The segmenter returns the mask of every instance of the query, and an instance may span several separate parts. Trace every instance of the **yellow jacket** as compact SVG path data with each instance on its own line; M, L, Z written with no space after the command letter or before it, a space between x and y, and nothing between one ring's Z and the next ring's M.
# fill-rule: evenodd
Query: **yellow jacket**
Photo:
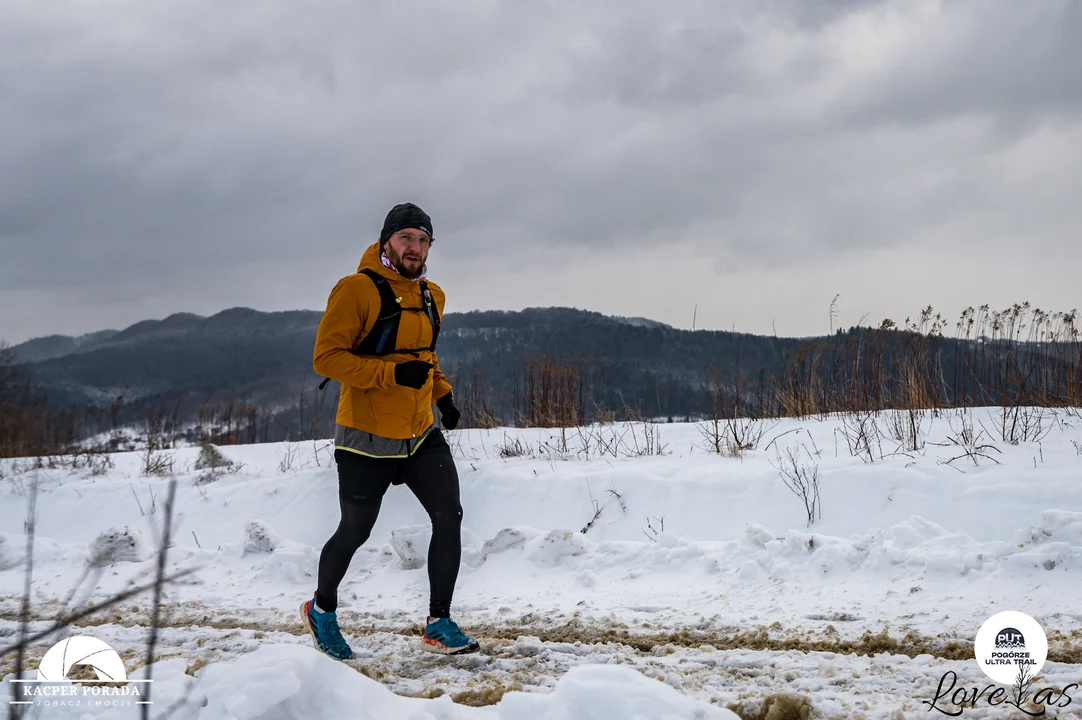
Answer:
M329 296L325 313L318 327L313 356L314 371L320 375L338 381L341 386L336 420L338 424L390 439L410 439L420 435L434 423L433 403L452 391L451 385L440 370L436 353L428 350L411 353L395 353L380 357L355 355L351 352L375 325L381 305L380 295L372 279L359 271L371 268L388 280L403 308L424 307L419 282L407 279L382 264L379 243L374 243L365 252L356 273L338 280ZM395 349L428 348L432 339L432 325L424 312L402 312ZM434 365L427 382L420 390L397 385L394 376L395 364L410 360L423 360ZM425 279L441 318L444 311L446 295L436 284Z

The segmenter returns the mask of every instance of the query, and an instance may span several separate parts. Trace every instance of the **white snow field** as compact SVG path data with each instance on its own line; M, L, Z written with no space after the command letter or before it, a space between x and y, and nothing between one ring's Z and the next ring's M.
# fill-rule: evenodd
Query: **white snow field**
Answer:
M817 417L759 423L760 442L736 457L709 451L708 424L618 424L568 430L510 429L450 431L458 462L464 510L464 550L452 614L465 631L481 639L483 653L450 659L420 652L416 641L427 606L427 517L405 486L391 487L371 539L355 558L340 594L339 616L356 657L340 663L315 651L299 620L298 605L313 593L319 553L338 521L337 480L329 442L221 447L234 466L215 475L196 468L200 448L164 451L178 483L169 573L194 567L195 573L166 588L153 681L151 718L304 718L745 718L917 718L961 712L964 718L1020 717L1019 708L989 703L991 683L974 658L973 641L984 620L1006 609L1028 613L1045 629L1049 650L1026 707L1047 717L1082 717L1082 632L1082 418L1073 410L1026 411L1026 440L1004 440L1002 409L982 408L924 414L906 448L907 413ZM168 477L143 475L144 453L112 455L112 468L34 468L31 460L0 464L0 647L14 642L25 573L25 521L32 485L38 483L31 631L44 630L65 604L77 609L154 578ZM102 639L121 654L131 678L143 678L150 594L143 593L66 631ZM142 708L129 700L118 705L27 706L27 717L137 718ZM817 472L820 504L809 527L805 504L781 478L790 452L808 477ZM42 654L63 635L35 643L23 679L33 677ZM10 695L14 656L0 658L3 691Z

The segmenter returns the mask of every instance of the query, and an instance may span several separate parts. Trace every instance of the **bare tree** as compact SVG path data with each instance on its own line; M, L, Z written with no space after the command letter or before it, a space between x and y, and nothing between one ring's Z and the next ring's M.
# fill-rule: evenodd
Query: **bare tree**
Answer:
M784 460L779 450L777 457L780 464L774 466L782 480L792 493L800 499L804 507L807 518L807 526L811 526L817 515L821 520L820 492L818 467L807 448L803 448L809 455L810 464L800 461L800 447L790 447L786 449Z

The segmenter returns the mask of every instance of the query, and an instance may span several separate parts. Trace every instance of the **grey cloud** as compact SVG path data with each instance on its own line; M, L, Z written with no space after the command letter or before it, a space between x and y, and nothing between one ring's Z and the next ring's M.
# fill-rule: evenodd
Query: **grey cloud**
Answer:
M969 115L993 115L1005 133L1018 137L1043 118L1060 117L1078 118L1082 107L1082 51L1077 43L1082 26L1082 5L1072 2L1044 2L1031 3L971 2L943 3L940 21L929 27L926 37L916 37L918 43L885 72L873 78L840 108L860 124L920 124Z
M740 2L503 3L482 1L410 5L323 0L305 7L279 0L244 3L227 13L210 0L194 0L104 12L45 2L0 5L0 253L1 335L42 334L43 309L21 314L12 301L55 288L103 310L102 327L142 318L143 308L203 309L234 304L318 307L326 297L320 258L344 265L323 273L348 273L395 201L416 200L433 215L440 252L456 262L483 255L514 269L541 253L571 256L581 247L605 253L688 240L701 248L695 261L733 267L780 268L828 253L898 245L945 228L1030 227L1034 235L1062 238L1081 220L1071 205L1053 199L1011 203L1023 190L993 168L1019 162L1010 149L1050 125L1067 134L1078 123L1082 53L1072 42L1082 28L1078 4L992 1L933 4L867 0ZM1042 195L1082 177L1063 163L1033 180ZM851 37L865 27L880 28L882 38ZM841 55L844 42L866 44ZM132 317L115 314L127 302ZM959 229L958 243L974 242Z

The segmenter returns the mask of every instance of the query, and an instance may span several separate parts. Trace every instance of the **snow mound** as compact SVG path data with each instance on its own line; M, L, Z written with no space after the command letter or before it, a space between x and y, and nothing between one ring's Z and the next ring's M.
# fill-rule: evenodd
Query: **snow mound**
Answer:
M1048 543L1063 543L1071 546L1082 547L1082 512L1062 510L1047 510L1041 513L1039 525L1021 529L1015 533L1015 541L1022 545L1040 545Z
M1077 512L1061 510L1046 510L1041 517L1041 526L1048 536L1075 546L1082 547L1082 512Z
M309 584L314 576L319 560L319 550L293 542L287 542L277 546L262 565L258 577L263 581L269 583L286 583L293 586Z
M243 555L273 553L283 542L281 537L268 525L264 522L259 520L252 520L245 526Z
M1021 529L1015 533L1016 546L1007 560L1010 567L1024 573L1039 569L1050 571L1082 566L1082 512L1059 510L1048 510L1043 512L1037 526Z
M483 545L481 554L486 560L489 555L499 554L514 549L524 549L529 533L537 533L531 529L515 528L506 528L501 530L492 538L486 541Z
M410 570L422 568L426 563L427 552L431 537L431 525L413 525L394 529L391 533L390 545L401 560L403 568Z
M540 567L551 567L561 564L565 558L574 558L584 555L587 551L587 546L582 534L573 530L555 529L545 533L541 534L526 543L524 557Z
M494 709L501 720L547 720L551 718L574 720L608 720L615 718L642 720L661 718L668 720L740 720L734 712L683 695L669 684L649 679L638 672L621 665L585 664L573 667L559 680L551 694L508 692Z
M15 567L20 562L12 545L12 544L5 535L0 535L0 571L7 570Z
M592 540L576 530L558 529L544 531L528 527L505 528L483 543L476 555L477 566L503 554L515 553L536 567L544 569L562 568L576 572L575 579L583 587L593 587L604 570L627 568L630 578L647 571L699 571L728 574L739 585L776 581L824 579L841 580L863 574L887 573L892 577L900 570L913 577L960 578L998 572L1016 575L1082 567L1082 512L1049 510L1042 513L1038 525L1014 531L1016 542L977 540L964 531L952 531L931 520L914 515L888 528L845 537L793 529L782 536L759 524L748 524L741 535L729 541L692 541L669 532L660 532L652 542ZM402 555L406 552L401 539L395 549Z
M534 656L538 654L542 651L543 645L542 641L537 636L519 636L510 648L513 653L524 656Z
M744 533L744 541L749 547L760 548L765 548L768 544L776 539L773 533L763 526L756 523L750 523L746 525Z
M395 528L390 535L390 545L400 561L401 568L407 570L415 570L423 568L426 564L432 534L431 525L412 525ZM461 540L462 550L461 563L466 566L475 568L484 563L483 544L478 536L464 526L461 530Z
M112 528L100 534L91 544L89 548L90 557L89 561L92 566L99 567L114 564L118 562L141 562L144 558L144 545L141 534L126 525L123 529Z
M209 442L203 444L200 453L193 466L195 470L204 470L228 472L233 469L234 463L223 454L219 447Z
M271 583L306 584L310 582L318 563L319 549L284 538L263 520L253 519L245 525L241 557L252 556L255 561L252 567L258 571L258 577L261 581Z
M682 694L668 684L652 680L623 665L582 665L571 668L556 684L552 692L507 692L496 706L476 707L455 704L448 695L427 699L400 696L347 665L331 659L313 649L297 645L262 645L255 651L230 662L214 663L204 667L192 691L192 707L198 708L197 720L307 720L314 717L408 718L412 720L589 720L665 718L669 720L738 720L737 714Z

